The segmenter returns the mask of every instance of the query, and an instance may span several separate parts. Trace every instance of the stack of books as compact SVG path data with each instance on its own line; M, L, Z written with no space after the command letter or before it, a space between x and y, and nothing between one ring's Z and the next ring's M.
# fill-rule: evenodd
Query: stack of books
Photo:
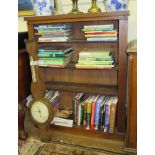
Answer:
M111 53L113 52L106 50L102 50L104 51L95 51L97 52L91 51L85 51L79 52L79 57L78 62L75 66L77 67L75 68L90 69L112 69L110 68L114 67L114 53Z
M110 24L106 25L85 25L83 29L81 30L84 31L85 35L87 41L117 41L117 32L118 31L114 30L114 26L113 24Z
M115 96L109 96L99 95L89 96L83 93L78 93L73 99L73 125L77 127L81 127L86 129L87 130L94 130L103 131L106 133L114 133L115 128L115 124L117 107L118 98Z
M73 48L71 47L57 46L59 47L53 46L55 47L46 47L48 46L40 48L39 47L38 54L38 62L39 66L46 67L57 67L64 68L71 60L71 59L73 52Z
M71 26L69 25L65 25L66 24L62 25L43 25L35 26L34 28L35 32L34 35L36 38L40 38L38 40L38 42L63 42L67 41L71 39Z

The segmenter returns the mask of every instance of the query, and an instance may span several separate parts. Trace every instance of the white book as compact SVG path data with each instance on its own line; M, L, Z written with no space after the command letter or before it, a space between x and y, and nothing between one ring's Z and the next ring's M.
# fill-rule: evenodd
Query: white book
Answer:
M69 119L60 118L58 117L54 117L52 122L51 123L51 124L60 123L72 125L73 124L73 120Z
M61 123L56 122L56 123L53 124L55 125L67 127L73 127L73 124L69 124Z
M113 24L110 24L106 25L85 25L84 28L113 28L114 25Z

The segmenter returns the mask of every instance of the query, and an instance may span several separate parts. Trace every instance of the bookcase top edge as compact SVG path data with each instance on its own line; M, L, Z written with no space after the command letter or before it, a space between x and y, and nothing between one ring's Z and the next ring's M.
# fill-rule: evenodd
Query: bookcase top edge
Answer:
M109 12L93 13L88 13L72 14L68 14L58 15L42 16L35 16L25 17L24 20L26 20L28 22L32 22L48 20L54 21L59 20L65 21L65 20L69 21L68 20L72 21L72 19L79 21L80 18L81 21L85 20L89 20L91 18L98 18L96 19L100 18L103 19L105 18L113 20L114 19L127 19L130 14L130 12L128 11L118 11L114 12Z

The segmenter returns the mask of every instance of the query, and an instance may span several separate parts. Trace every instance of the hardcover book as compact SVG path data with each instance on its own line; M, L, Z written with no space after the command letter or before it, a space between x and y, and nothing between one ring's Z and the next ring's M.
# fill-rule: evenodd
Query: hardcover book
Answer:
M92 107L91 118L91 124L90 127L91 125L91 130L95 130L94 129L95 115L96 109L96 103L100 95L97 95L93 101L92 103Z
M86 121L87 119L86 124L86 130L90 130L91 116L91 108L92 110L91 106L92 108L92 103L96 97L97 96L91 96L91 97L88 102L87 105L86 118L87 116Z
M110 111L110 126L109 133L114 133L115 126L116 116L117 105L118 99L119 98L115 97L114 98L111 104Z
M98 130L99 120L100 113L101 103L103 102L104 98L104 96L99 96L101 97L97 100L96 105L95 119L95 128L93 129Z

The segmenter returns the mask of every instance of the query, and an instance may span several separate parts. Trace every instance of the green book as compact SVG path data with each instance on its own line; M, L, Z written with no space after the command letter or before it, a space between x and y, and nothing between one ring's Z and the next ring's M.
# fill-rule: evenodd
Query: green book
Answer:
M97 58L97 57L99 58L102 57L100 58L105 57L109 57L113 54L112 53L111 51L101 51L97 52L94 51L90 52L80 52L79 55L80 59L82 57L93 57Z
M78 60L78 64L83 65L112 65L113 63L113 61L90 61L82 60Z
M87 61L85 60L90 61L108 61L112 60L112 57L110 56L102 58L94 57L80 57L79 60L84 60Z
M50 47L52 46L46 46L48 47L43 47L38 49L38 53L44 53L45 55L45 53L49 54L47 53L51 54L55 53L55 54L59 53L64 54L62 53L66 53L73 50L73 48L72 47L58 46Z
M48 52L49 53L45 53L41 52L41 54L39 51L38 56L39 58L46 57L44 58L49 57L55 58L58 57L67 57L71 56L74 52L72 51L70 51L66 53L56 52L58 53L53 52L52 54Z

